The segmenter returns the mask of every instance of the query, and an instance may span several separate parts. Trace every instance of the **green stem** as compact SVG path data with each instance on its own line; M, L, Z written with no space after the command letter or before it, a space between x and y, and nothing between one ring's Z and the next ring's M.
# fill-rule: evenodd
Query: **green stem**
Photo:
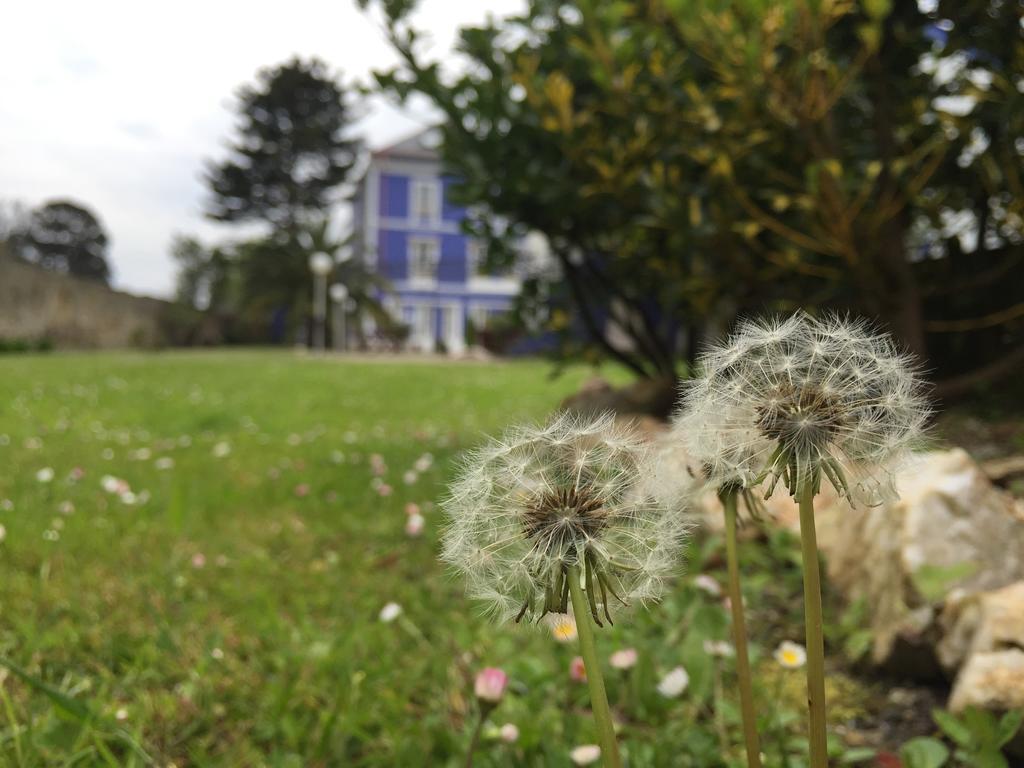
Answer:
M481 705L479 716L477 723L474 729L468 749L465 764L465 768L472 768L475 752L478 746L484 724L493 706Z
M735 650L742 719L748 768L761 768L759 737L757 727L752 688L752 679L749 660L737 550L737 490L728 490L721 495L725 516L726 549L728 569L728 591L730 600L732 617L732 631Z
M809 717L810 768L827 768L828 763L827 750L823 630L821 587L814 515L814 477L807 477L798 490L798 494L803 568L807 662L807 682Z
M603 763L606 768L621 768L621 761L601 670L600 661L597 654L593 628L588 614L589 608L580 586L580 572L578 566L570 566L567 574L571 599L576 622L581 654L584 662Z

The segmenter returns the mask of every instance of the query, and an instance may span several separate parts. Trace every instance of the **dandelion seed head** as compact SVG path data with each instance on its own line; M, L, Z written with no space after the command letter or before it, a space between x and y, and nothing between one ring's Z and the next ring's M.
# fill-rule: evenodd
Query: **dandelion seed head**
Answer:
M442 541L442 558L465 577L468 595L481 601L499 620L540 618L546 612L565 612L552 607L551 590L568 594L568 570L574 567L606 578L604 591L595 578L588 587L592 604L607 612L611 601L629 603L657 599L673 571L686 528L686 519L645 489L643 478L650 459L650 448L631 428L618 425L610 415L590 420L563 414L542 427L523 426L509 429L500 439L491 441L468 456L443 505L448 520Z
M851 499L875 505L895 496L893 473L921 438L928 413L919 376L911 358L900 352L890 337L871 330L866 324L833 315L818 320L799 312L790 318L743 322L727 343L712 348L701 357L702 376L685 385L682 408L671 433L692 458L708 467L714 483L740 482L749 487L763 479L766 468L783 477L792 492L807 478L823 476Z

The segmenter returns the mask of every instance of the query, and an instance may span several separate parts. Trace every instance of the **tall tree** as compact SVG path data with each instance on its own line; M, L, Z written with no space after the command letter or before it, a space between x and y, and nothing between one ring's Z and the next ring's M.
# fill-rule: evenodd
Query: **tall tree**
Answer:
M85 207L68 200L55 200L32 211L25 228L11 237L15 252L23 258L46 269L106 283L110 280L110 270L106 257L109 239L102 225L95 215Z
M219 247L209 248L193 237L179 235L174 238L171 248L171 256L179 266L176 281L176 298L181 302L199 309L209 309L222 312L232 309L231 295L237 266L231 255Z
M337 189L346 179L357 157L359 143L346 135L349 127L350 110L342 86L332 77L324 63L316 59L306 62L296 58L280 66L260 71L255 85L243 86L238 93L239 126L225 161L208 163L206 178L211 194L205 211L211 219L227 222L265 222L275 229L293 229L311 216L321 213L334 201Z

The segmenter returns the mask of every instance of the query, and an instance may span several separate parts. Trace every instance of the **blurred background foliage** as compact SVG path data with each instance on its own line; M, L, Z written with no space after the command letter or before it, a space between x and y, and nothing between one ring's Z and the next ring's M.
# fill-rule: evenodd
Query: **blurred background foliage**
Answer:
M741 313L805 306L855 312L877 318L933 368L942 395L953 396L1012 371L1024 358L1024 218L1021 169L1024 152L1024 51L1019 2L917 2L646 0L611 2L531 0L524 14L460 30L460 66L447 68L424 53L424 40L408 19L415 2L379 2L400 66L376 74L378 87L402 100L424 95L444 113L442 150L451 170L464 181L457 193L478 212L471 227L497 244L531 229L547 235L560 270L553 286L527 286L525 305L546 298L546 322L555 330L566 330L570 311L589 332L593 354L613 357L643 376L675 375L679 361L692 361L700 337L732 322ZM599 331L609 317L621 332L612 337Z

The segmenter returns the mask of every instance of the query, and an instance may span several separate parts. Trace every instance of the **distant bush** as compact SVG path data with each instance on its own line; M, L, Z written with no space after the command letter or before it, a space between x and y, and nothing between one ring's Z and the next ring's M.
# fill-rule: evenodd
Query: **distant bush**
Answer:
M4 354L50 352L55 348L52 340L45 338L37 339L33 340L29 339L6 339L0 338L0 354Z

